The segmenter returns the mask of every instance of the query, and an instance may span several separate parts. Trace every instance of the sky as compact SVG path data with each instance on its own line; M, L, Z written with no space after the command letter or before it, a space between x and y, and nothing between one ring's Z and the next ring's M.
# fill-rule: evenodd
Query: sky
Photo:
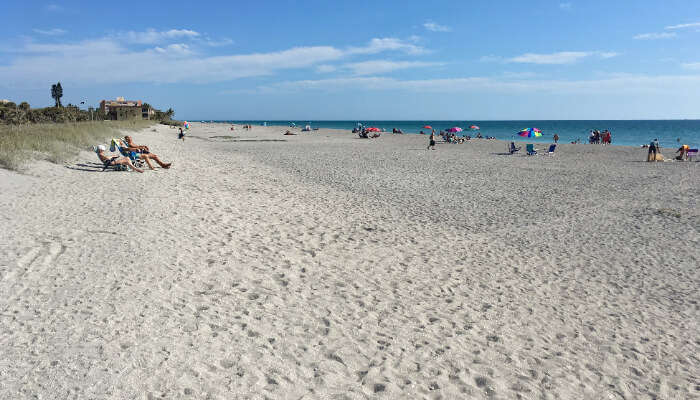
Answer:
M140 99L162 109L174 108L178 119L205 120L490 120L553 119L700 119L700 0L652 0L410 1L176 1L126 2L49 1L0 1L4 37L0 46L0 98L27 102L36 107L52 105L50 86L60 80L64 93L63 103L97 105L101 99L116 98Z

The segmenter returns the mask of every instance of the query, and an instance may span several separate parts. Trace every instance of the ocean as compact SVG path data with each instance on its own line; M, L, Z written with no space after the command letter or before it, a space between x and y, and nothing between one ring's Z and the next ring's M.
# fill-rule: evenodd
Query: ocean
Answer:
M477 131L467 132L471 125L479 126L482 136L491 136L503 140L518 140L543 143L552 141L555 133L559 135L561 143L568 143L577 140L587 144L590 130L595 129L602 131L606 129L612 132L612 145L639 146L657 138L663 148L679 147L680 144L687 144L694 148L700 147L700 120L575 120L501 121L372 121L365 120L329 121L298 120L294 121L259 121L230 120L213 122L259 125L265 124L270 125L289 126L292 122L298 127L309 125L313 128L323 128L351 130L360 122L366 127L372 126L384 129L390 133L394 127L408 134L416 134L426 125L432 126L437 132L456 126L460 127L473 137ZM522 138L516 134L522 129L531 127L541 129L543 136L539 138Z

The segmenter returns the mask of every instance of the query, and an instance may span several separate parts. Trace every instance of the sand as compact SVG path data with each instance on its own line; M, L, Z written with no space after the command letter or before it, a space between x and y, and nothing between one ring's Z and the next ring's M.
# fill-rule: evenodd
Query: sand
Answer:
M284 127L256 127L250 132L215 124L194 124L185 142L176 140L176 131L164 126L134 134L136 144L145 144L174 167L142 173L100 172L95 155L86 151L65 166L36 162L21 174L0 170L0 398L193 398L352 399L375 398L671 399L700 397L700 295L700 211L697 204L700 163L647 163L644 149L561 144L553 156L503 155L505 142L481 140L459 145L438 143L436 151L427 151L427 136L384 134L377 140L362 140L351 134L325 130L283 137Z

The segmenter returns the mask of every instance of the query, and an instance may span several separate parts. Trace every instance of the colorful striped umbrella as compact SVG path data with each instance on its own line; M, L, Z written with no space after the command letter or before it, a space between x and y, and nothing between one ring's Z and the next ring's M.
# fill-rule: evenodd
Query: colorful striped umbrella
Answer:
M536 128L527 128L518 132L518 135L524 137L538 137L542 136L542 134L540 130Z
M453 127L446 130L449 132L459 132L463 131L463 129L459 127Z

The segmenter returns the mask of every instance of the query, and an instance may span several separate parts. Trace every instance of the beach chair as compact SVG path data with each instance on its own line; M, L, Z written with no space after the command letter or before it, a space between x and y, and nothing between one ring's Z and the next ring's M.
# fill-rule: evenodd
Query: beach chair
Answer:
M687 159L691 162L693 157L697 157L698 153L698 149L696 148L694 149L689 149L686 154Z
M129 171L129 168L125 165L120 164L114 165L115 164L110 165L104 164L106 163L102 163L103 169L102 167L102 172L106 171L108 169L119 171ZM93 146L92 148L93 152L98 153L98 146Z
M515 142L510 142L509 149L509 154L511 154L511 155L517 152L522 148L520 147L516 147L514 143Z
M537 152L534 148L534 144L528 144L527 143L526 148L527 155L536 155L537 153Z
M551 144L548 149L547 154L549 156L553 156L557 145L555 144Z
M112 139L111 145L115 147L119 152L123 156L129 158L133 165L139 168L143 168L145 165L144 161L140 158L139 153L132 151L127 151L123 143L120 139Z

